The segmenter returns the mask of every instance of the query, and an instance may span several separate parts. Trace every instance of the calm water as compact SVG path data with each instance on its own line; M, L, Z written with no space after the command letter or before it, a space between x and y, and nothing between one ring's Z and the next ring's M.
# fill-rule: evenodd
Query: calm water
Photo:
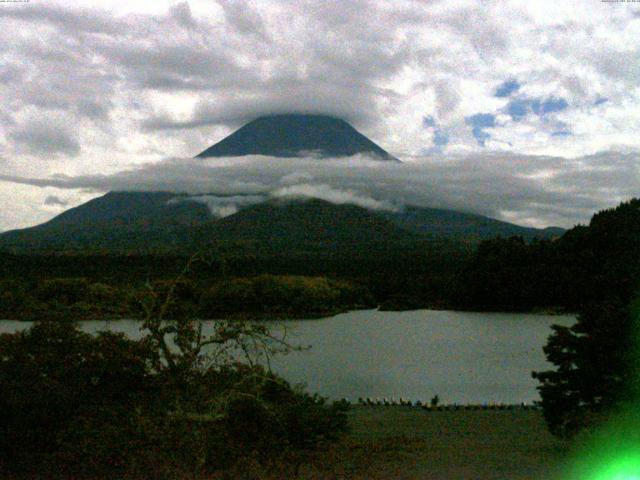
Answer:
M531 378L531 371L548 368L542 349L553 323L567 325L574 323L574 317L516 314L474 313L424 310L405 312L383 312L368 310L347 313L320 320L289 321L274 325L276 329L286 328L291 343L313 346L309 351L296 352L273 360L273 368L293 383L305 382L310 391L334 398L391 397L425 401L437 394L443 402L503 402L507 403L530 402L539 398L536 389L537 382ZM95 321L82 323L82 328L90 333L106 329L124 332L133 337L140 337L139 322L125 320L110 322ZM0 321L0 333L29 327L26 322Z

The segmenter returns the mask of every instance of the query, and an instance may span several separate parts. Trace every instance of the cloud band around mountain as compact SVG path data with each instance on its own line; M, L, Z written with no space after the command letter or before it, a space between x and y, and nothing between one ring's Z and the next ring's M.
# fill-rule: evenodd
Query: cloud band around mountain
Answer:
M636 155L632 153L606 152L598 155L573 159L545 156L527 156L503 153L450 156L445 159L438 155L414 157L402 164L379 162L362 155L320 160L316 158L282 158L259 156L207 159L173 158L108 175L57 175L46 178L0 175L0 180L34 186L101 192L112 191L166 191L191 194L193 199L208 204L220 217L232 213L257 199L290 196L321 198L336 203L352 203L366 208L392 210L407 205L446 208L477 213L525 225L540 226L558 225L568 227L578 222L586 222L595 211L636 195L640 173Z

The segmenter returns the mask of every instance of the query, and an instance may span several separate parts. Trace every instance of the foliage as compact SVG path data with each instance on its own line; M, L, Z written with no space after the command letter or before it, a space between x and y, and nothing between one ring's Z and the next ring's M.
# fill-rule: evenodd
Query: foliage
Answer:
M350 309L376 306L367 288L351 282L320 277L259 275L254 277L244 277L208 282L183 278L173 286L172 301L165 313L167 317L188 316L204 318L249 317L276 317L285 318L329 315ZM19 319L43 318L56 319L76 319L145 318L146 313L139 299L150 295L159 296L166 295L173 283L172 279L156 279L136 284L111 284L82 277L59 278L55 277L28 282L23 279L0 280L0 318Z
M372 300L365 289L344 281L334 280L322 277L284 276L263 275L249 278L239 278L218 282L202 295L202 314L208 318L216 318L234 314L263 315L286 317L306 315L311 316L327 315L343 309L350 309L372 304Z
M544 350L548 360L556 366L555 370L533 373L541 383L539 387L545 417L552 432L561 436L570 436L587 427L596 424L615 410L637 398L639 378L637 351L639 304L634 300L640 280L640 200L636 199L595 215L588 228L580 229L565 240L577 247L579 257L588 261L580 267L584 274L574 286L583 288L582 295L590 300L581 302L577 323L570 328L555 326Z
M551 432L559 436L568 437L598 422L608 413L630 401L632 392L630 388L637 380L637 359L633 359L634 337L634 317L627 306L617 301L592 304L579 316L577 323L571 327L553 326L553 331L544 350L548 360L556 366L556 370L536 372L532 375L542 383L539 387L544 415Z
M141 398L152 400L156 384L148 371L142 345L113 333L102 333L94 337L79 331L73 324L64 322L39 322L27 331L0 336L0 453L0 464L20 470L36 467L56 454L59 435L66 431L73 420L87 416L92 416L116 406L124 410L140 403Z
M596 213L588 226L578 226L568 231L557 241L540 241L527 244L520 238L496 239L482 242L464 267L459 280L462 306L473 309L517 311L554 307L573 312L579 312L600 299L619 297L629 299L640 283L640 198L621 203L618 207Z
M289 351L292 347L273 335L264 324L235 321L215 321L211 332L205 335L200 323L192 319L190 311L182 309L179 298L188 292L188 283L181 277L158 288L149 283L149 292L140 298L145 336L135 342L120 334L100 333L94 336L81 332L75 324L62 321L37 322L29 330L0 336L0 471L7 475L130 478L176 478L230 468L248 458L264 463L297 456L339 436L347 427L344 404L327 405L323 399L291 386L268 370L268 357Z

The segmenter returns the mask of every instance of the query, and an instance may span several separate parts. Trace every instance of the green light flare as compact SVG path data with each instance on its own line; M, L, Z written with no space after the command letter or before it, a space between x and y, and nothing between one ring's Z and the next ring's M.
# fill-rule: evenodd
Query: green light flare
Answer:
M591 480L640 480L640 456L636 455L635 456L618 458L614 459L611 463L595 473Z
M585 433L576 438L572 450L571 460L566 464L562 474L554 478L554 480L640 480L640 413L633 407L617 413L608 423L589 433Z
M599 435L590 442L589 448L583 449L574 459L570 468L557 480L640 480L640 446L634 438L629 439L626 428L616 434Z
M628 400L625 407L612 415L611 419L594 432L582 438L582 446L573 457L569 467L558 480L640 480L640 297L631 304L633 322L632 329L633 341L632 354L629 358L633 365L634 372L627 387Z

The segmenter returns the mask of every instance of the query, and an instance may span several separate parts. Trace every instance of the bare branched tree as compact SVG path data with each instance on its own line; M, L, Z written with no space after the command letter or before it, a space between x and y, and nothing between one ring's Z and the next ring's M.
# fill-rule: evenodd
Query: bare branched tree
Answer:
M138 299L144 315L141 330L146 334L143 341L147 344L155 371L168 373L173 377L184 378L212 368L218 369L239 363L243 363L249 366L254 375L259 375L260 369L254 368L259 365L265 368L267 373L271 373L271 360L274 355L282 355L308 347L293 346L288 340L286 327L282 326L276 335L265 322L232 319L221 319L207 320L207 333L203 328L203 321L180 309L178 303L177 292L181 284L185 283L197 263L210 263L210 259L199 251L191 257L177 276L164 285L160 286L147 282L145 292Z

